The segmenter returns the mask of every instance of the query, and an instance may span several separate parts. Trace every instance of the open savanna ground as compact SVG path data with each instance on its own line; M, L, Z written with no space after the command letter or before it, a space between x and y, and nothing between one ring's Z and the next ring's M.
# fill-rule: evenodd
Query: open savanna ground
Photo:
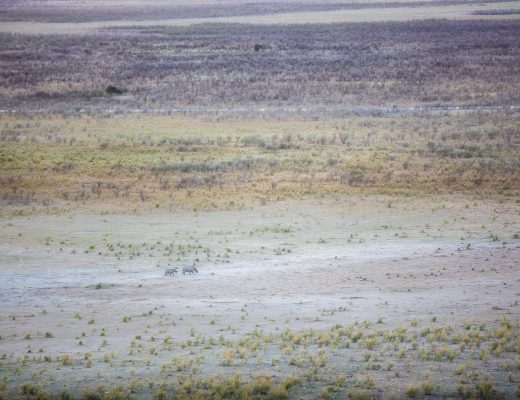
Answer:
M160 213L138 215L77 213L5 218L1 220L0 299L2 303L0 349L1 397L109 399L134 398L235 398L239 399L332 398L515 398L520 383L519 264L519 203L456 195L399 198L377 195L352 195L320 200L289 200L243 210ZM199 274L163 277L165 267L196 265Z
M45 211L58 212L78 208L90 208L98 211L133 210L225 209L238 208L289 198L356 193L381 193L399 195L425 195L439 193L464 192L478 195L517 199L520 185L519 136L518 129L520 113L514 111L478 111L425 116L413 115L361 116L327 121L289 120L217 120L163 115L65 116L5 116L0 119L2 129L0 155L0 198L3 214Z
M401 2L336 5L332 4L316 8L295 3L292 7L282 3L280 7L273 6L274 15L262 9L254 10L246 6L242 8L231 5L228 16L217 16L179 18L178 14L172 18L164 19L164 14L159 14L154 18L148 19L133 15L127 20L105 20L107 14L87 12L84 17L86 20L97 17L101 21L75 22L33 22L29 24L25 21L5 21L0 26L0 32L28 34L90 34L102 29L160 26L180 27L203 24L243 24L270 25L342 23L425 20L433 18L441 18L455 20L500 20L509 19L517 21L520 19L520 5L518 1L476 3L461 1ZM26 19L31 18L31 13L17 13L13 16L6 12L7 18ZM47 20L49 12L32 13L32 18ZM200 11L188 6L182 10L188 15ZM166 14L174 14L176 10L166 9ZM75 11L69 18L78 15ZM284 11L287 9L295 9L296 11ZM255 13L241 15L249 11ZM51 11L52 16L58 16ZM66 18L66 13L61 17Z
M373 9L423 9L428 10L432 7L465 6L481 9L491 7L495 10L513 9L517 7L517 2L497 0L488 1L484 3L470 0L398 0L391 1L371 0L361 2L349 0L324 0L317 2L306 0L290 0L282 2L269 0L259 1L237 0L198 0L186 1L154 0L145 2L133 0L96 0L87 2L76 0L63 0L49 1L27 0L22 3L11 0L4 0L0 5L0 20L7 22L81 23L88 22L115 22L126 21L141 22L169 20L190 20L194 18L206 18L205 23L215 18L244 16L243 17L265 16L271 19L281 14L309 12L316 13L313 22L327 22L320 18L320 12L329 11L337 12L359 10L365 10L360 19L370 18ZM408 19L414 19L412 14Z
M230 399L234 400L455 398L491 400L520 398L520 2L414 1L189 1L6 1L0 3L0 400Z
M2 116L0 267L1 296L0 335L1 396L5 398L201 398L274 399L297 398L515 398L520 382L519 278L520 234L518 111L481 110L437 113L356 116L335 120L234 119L210 114L196 117L149 114L96 115L6 115ZM181 275L182 266L197 267L197 275ZM165 268L178 268L177 275L164 277Z
M203 24L246 24L269 25L343 23L422 20L436 18L459 20L481 19L492 20L511 19L518 20L520 16L520 6L518 1L492 1L484 3L464 0L402 1L386 2L370 1L366 2L336 1L315 2L301 1L275 2L270 1L256 2L235 1L219 2L195 2L191 3L159 1L144 5L134 1L112 2L87 2L67 1L38 3L31 0L22 4L6 2L0 6L0 20L4 21L0 27L0 32L6 32L28 34L88 34L100 29L135 27L164 26L178 27Z
M208 24L185 27L148 27L106 30L90 35L30 35L0 34L0 102L2 111L31 112L76 112L107 113L117 111L225 112L238 114L243 118L257 117L264 108L272 116L287 117L287 110L297 109L307 118L340 117L347 111L362 112L374 108L388 110L401 107L463 106L520 107L520 21L459 21L430 19L421 21L339 24L288 25Z

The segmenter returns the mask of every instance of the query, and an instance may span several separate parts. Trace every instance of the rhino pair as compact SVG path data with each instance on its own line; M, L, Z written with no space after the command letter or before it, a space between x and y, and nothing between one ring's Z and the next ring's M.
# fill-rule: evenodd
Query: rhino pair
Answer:
M183 267L182 271L183 275L188 274L193 275L196 273L198 273L198 269L196 267L192 266L190 267ZM178 272L177 268L170 268L165 270L164 276L173 276Z

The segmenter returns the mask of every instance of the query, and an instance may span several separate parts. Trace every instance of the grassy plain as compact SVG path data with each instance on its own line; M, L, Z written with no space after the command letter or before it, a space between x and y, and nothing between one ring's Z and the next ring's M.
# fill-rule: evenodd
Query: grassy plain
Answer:
M0 5L0 268L0 399L361 399L412 398L511 399L520 398L520 236L520 31L518 2L410 1L392 2L183 2L92 1L5 2ZM198 275L182 275L184 266L198 267ZM166 268L178 268L175 276L163 276Z
M432 19L421 21L342 24L274 25L212 24L187 27L156 27L108 30L91 35L26 35L0 34L2 44L0 94L3 112L60 113L163 112L219 115L244 119L273 118L287 119L291 114L308 119L336 119L353 114L397 111L402 108L461 106L507 108L520 106L520 68L517 62L519 55L520 30L518 21L456 21ZM106 92L107 87L115 87L116 93Z
M464 192L480 196L492 195L507 198L517 198L519 185L518 134L519 113L512 111L451 112L442 116L405 115L374 117L364 116L322 121L295 120L237 120L215 121L175 116L127 115L100 117L84 115L69 117L59 116L3 117L2 139L5 144L0 151L3 211L8 214L28 211L90 208L95 210L156 209L164 210L237 208L288 198L356 193L379 193L412 196L456 192Z

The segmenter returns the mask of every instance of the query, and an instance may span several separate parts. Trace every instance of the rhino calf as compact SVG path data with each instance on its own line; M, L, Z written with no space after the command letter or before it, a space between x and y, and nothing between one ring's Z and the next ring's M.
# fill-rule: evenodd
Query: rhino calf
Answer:
M173 276L177 273L177 269L175 268L169 268L171 269L166 269L164 275L165 276Z
M192 266L193 267L184 267L182 273L184 274L182 275L188 274L195 275L193 274L198 273L198 269L196 267Z

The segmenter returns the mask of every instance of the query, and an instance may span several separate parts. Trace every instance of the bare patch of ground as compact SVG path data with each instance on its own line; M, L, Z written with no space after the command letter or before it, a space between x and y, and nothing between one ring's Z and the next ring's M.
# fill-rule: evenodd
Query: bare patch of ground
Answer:
M510 398L520 382L518 371L518 336L513 333L518 323L519 269L519 205L459 196L426 198L389 198L381 196L358 196L333 199L281 202L252 209L213 212L136 215L98 215L81 213L56 216L9 217L1 220L0 293L0 353L4 394L19 395L23 384L29 382L51 394L65 389L73 393L101 384L109 388L116 380L132 390L132 396L146 398L176 382L239 373L245 377L266 374L279 380L294 375L301 381L295 395L308 398L345 393L355 390L403 397L410 386L430 382L437 396L462 394L489 376L495 392ZM166 267L198 266L198 275L162 276Z
M502 14L499 10L517 10L520 6L518 2L513 2L442 5L426 5L422 7L387 7L364 9L358 9L315 11L296 11L262 15L248 15L201 18L145 19L80 22L38 22L28 23L24 21L5 21L0 26L0 32L7 33L30 34L82 34L104 29L131 27L146 27L163 26L178 27L205 24L217 24L215 23L270 25L307 24L370 22L421 20L436 18L461 20L488 19L519 19L519 14L512 13ZM485 11L494 11L491 14Z

